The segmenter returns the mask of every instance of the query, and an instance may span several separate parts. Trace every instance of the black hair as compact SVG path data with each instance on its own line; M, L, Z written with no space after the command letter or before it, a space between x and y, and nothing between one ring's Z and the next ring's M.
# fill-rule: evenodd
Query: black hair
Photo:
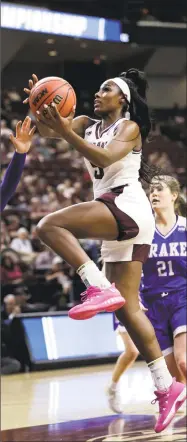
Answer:
M128 108L130 115L131 120L136 122L138 124L142 138L143 144L148 137L151 130L152 124L146 97L146 93L148 88L148 83L145 76L144 72L137 70L139 69L131 68L127 72L123 72L118 76L122 79L128 84L130 90L131 96L130 104L126 99L125 112ZM142 155L140 172L140 179L150 184L155 175L163 174L163 170L152 165L147 162Z

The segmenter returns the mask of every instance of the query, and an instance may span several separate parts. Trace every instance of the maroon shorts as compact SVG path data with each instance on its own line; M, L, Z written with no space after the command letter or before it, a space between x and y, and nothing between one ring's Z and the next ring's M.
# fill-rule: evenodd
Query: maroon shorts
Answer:
M139 233L139 228L136 222L116 205L115 202L116 197L123 193L124 188L129 186L127 185L117 187L112 189L108 192L95 199L104 203L109 209L113 215L117 223L118 227L118 232L117 242L123 242L118 248L119 253L116 253L117 251L114 243L116 242L112 241L108 242L104 241L102 247L101 252L108 248L105 245L110 243L111 255L111 260L110 257L110 253L108 253L108 260L104 253L103 259L107 262L112 262L112 250L115 252L116 258L113 262L116 261L140 261L143 263L147 260L150 248L150 244L133 244L133 238L136 238ZM124 250L126 247L125 241L132 240L132 243L127 246L128 250L126 258L122 259L122 255L124 255ZM120 247L123 250L119 251ZM112 242L114 245L113 247Z

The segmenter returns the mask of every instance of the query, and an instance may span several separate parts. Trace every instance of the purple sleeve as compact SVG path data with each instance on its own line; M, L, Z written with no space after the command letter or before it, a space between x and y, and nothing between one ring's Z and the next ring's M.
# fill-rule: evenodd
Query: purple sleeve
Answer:
M20 154L16 152L15 152L13 157L7 169L3 180L0 186L1 194L1 212L3 211L6 205L13 195L20 180L22 172L24 167L26 156L26 154Z

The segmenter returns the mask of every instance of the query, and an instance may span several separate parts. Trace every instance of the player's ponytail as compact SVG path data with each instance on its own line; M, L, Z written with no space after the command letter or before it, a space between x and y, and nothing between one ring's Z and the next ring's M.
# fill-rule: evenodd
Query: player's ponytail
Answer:
M128 79L132 81L132 82L135 86L137 93L144 99L146 99L146 92L148 87L148 83L145 77L145 76L144 72L137 70L139 69L130 68L126 73L126 79Z
M161 176L160 175L160 179L163 179L166 183L166 184L169 188L171 192L172 193L176 193L177 195L177 197L174 203L174 209L176 214L182 216L186 217L187 215L187 204L180 192L180 184L178 180L175 177L167 175L163 177Z
M187 204L185 200L182 196L182 195L179 194L176 200L174 205L175 213L181 216L186 217L187 217Z
M140 130L143 141L147 138L151 128L151 121L148 107L146 99L146 93L148 86L147 79L146 81L144 73L136 69L130 69L126 72L121 73L119 77L123 79L128 85L130 90L131 95L131 99L129 104L128 111L129 111L131 120L136 122L140 128Z
M130 90L131 96L131 100L128 106L129 107L125 106L125 112L128 110L130 114L130 119L138 124L141 134L143 143L147 139L151 129L151 118L149 113L149 109L147 103L146 94L148 87L148 83L143 72L136 69L132 68L125 72L122 73L118 76L121 78L128 84ZM148 163L142 155L141 163L141 167L139 172L140 176L140 179L150 184L155 175L159 175L165 172L161 169Z

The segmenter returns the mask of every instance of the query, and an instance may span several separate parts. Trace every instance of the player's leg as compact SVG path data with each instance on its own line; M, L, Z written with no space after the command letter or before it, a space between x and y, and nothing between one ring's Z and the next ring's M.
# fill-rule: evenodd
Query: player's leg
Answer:
M118 236L118 228L116 220L106 205L98 201L90 201L92 202L81 203L58 211L44 217L37 226L37 231L40 238L43 242L53 250L75 269L79 268L83 264L89 260L88 256L84 251L77 240L87 238L98 239L115 240Z
M187 378L187 364L186 360L187 354L187 342L186 333L179 333L181 334L177 334L174 338L174 359L178 374L176 377L176 379L185 384L186 384ZM179 412L182 413L186 413L186 404L185 402L181 408L180 406Z
M153 328L149 320L139 306L138 292L141 276L142 264L136 260L131 262L120 262L106 263L106 274L109 280L113 279L117 287L126 299L126 304L115 313L120 322L122 322L127 329L133 341L148 364L151 372L154 383L157 389L155 393L159 406L159 416L155 428L155 432L161 432L166 428L174 417L177 411L184 402L186 398L186 392L183 384L179 383L172 379L162 354Z
M173 351L169 354L165 355L165 358L168 369L169 370L172 377L175 377L178 382L183 382L184 384L184 377L179 370L176 363Z
M174 355L177 366L181 374L186 381L187 377L187 364L186 360L187 356L187 315L186 317L187 308L186 289L184 292L173 295L168 300L168 305L170 302L170 313L171 317L170 319L171 327L173 332L174 346Z
M56 212L47 216L40 221L37 227L37 231L40 238L43 242L60 256L75 269L88 289L81 299L85 302L79 306L73 307L69 312L69 316L74 319L87 319L102 311L114 311L126 303L116 288L112 286L106 277L90 259L81 246L77 239L89 238L113 240L117 238L119 233L117 223L113 215L103 202L93 201L91 202L78 204Z
M183 382L187 383L186 382L187 378L187 360L186 362L187 354L187 333L179 333L181 334L177 334L174 338L174 355L177 367L180 373L181 373L181 377L183 378Z
M137 358L139 354L139 352L132 340L127 331L120 331L116 333L118 333L123 341L124 347L125 347L125 351L120 355L115 365L112 375L111 385L113 386L118 383L121 376L135 361Z
M152 361L162 357L161 351L155 335L154 329L148 319L140 308L138 295L142 271L142 263L139 261L133 261L129 262L106 262L106 276L109 281L113 281L118 289L122 293L126 300L126 305L115 313L120 322L123 323L136 346L145 359L147 363L151 363Z
M171 328L169 326L169 310L165 306L165 302L164 304L163 299L160 295L157 299L148 298L143 302L147 308L146 315L150 321L155 331L156 337L160 346L163 355L166 361L167 365L169 364L168 368L172 376L175 377L176 371L176 364L174 364L172 372L169 368L172 368L172 364L173 344L173 336Z
M120 326L120 330L116 332L120 335L120 336L123 341L124 346L125 350L119 357L116 363L112 374L112 378L109 386L107 390L108 401L110 408L115 412L120 414L123 410L122 402L121 400L118 383L122 375L135 361L139 353L135 345L126 330L122 331L123 327Z
M174 355L174 342L172 329L170 325L170 316L171 312L170 308L171 300L169 297L166 299L161 297L152 301L150 297L149 303L146 303L146 307L148 307L146 314L153 326L155 330L156 336L162 351L162 353L165 358L166 363L169 371L172 377L176 379L178 383L179 382L184 384L185 382L184 378L181 374L177 366ZM183 406L178 409L177 412L183 413L186 407L184 402Z
M175 378L179 382L183 382L183 378L176 364L174 356L174 347L173 334L169 324L170 310L166 307L164 301L163 303L163 298L158 298L157 300L153 300L152 301L150 297L150 301L145 304L148 308L146 314L154 328L156 336L166 362L169 371L172 377Z
M174 351L174 347L172 330L168 328L169 309L168 312L168 316L166 310L165 305L162 298L158 298L158 299L151 302L151 298L149 304L146 304L148 308L146 315L148 317L154 328L156 336L166 362L169 371L172 377L175 377L178 382L182 382L182 377L180 373L176 364L173 351Z

